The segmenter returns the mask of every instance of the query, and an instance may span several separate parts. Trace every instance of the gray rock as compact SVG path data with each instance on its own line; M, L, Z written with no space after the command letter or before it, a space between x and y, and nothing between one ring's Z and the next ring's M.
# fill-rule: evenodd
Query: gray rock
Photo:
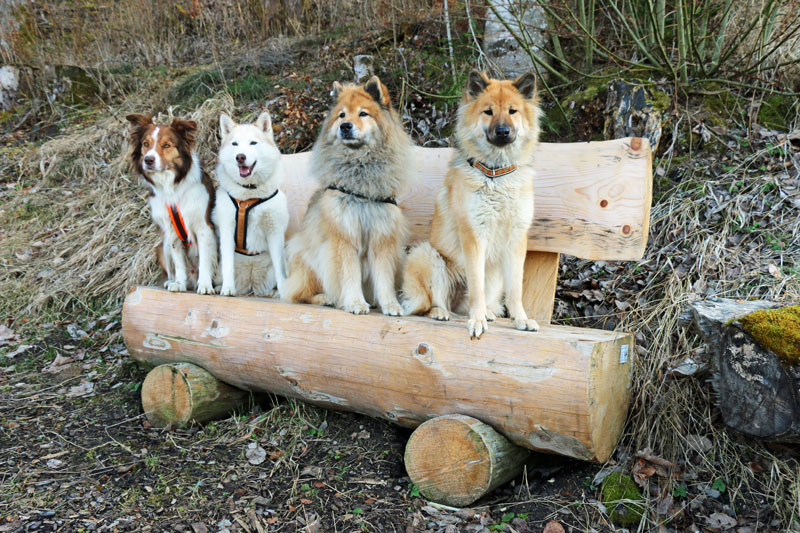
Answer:
M0 67L0 110L7 111L13 108L15 103L19 88L19 69L13 66L8 65Z
M374 75L374 69L373 65L374 57L371 55L356 55L354 58L354 63L355 83L360 84L365 83L370 77Z
M527 72L534 71L534 63L528 53L513 35L515 34L524 41L533 53L543 61L549 63L549 59L544 50L548 43L547 31L547 19L544 11L538 2L525 2L510 0L494 0L493 4L497 13L488 8L484 37L484 51L496 68L507 78L514 78ZM512 32L502 23L508 24Z

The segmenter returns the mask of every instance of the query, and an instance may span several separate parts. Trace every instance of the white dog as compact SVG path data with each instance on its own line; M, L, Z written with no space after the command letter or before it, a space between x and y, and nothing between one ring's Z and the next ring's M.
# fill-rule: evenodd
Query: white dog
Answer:
M218 188L216 194L217 200L212 217L219 234L222 282L220 295L252 294L272 297L277 282L278 291L281 291L285 279L284 256L284 238L289 219L286 195L278 189L283 181L283 172L279 151L274 141L270 116L265 112L259 116L254 124L238 125L226 114L220 115L220 131L222 139L217 170Z

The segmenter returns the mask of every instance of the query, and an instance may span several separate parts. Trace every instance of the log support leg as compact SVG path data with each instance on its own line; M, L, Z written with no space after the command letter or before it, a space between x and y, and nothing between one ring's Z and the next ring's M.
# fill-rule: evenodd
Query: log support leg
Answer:
M216 379L213 375L201 367L188 363L176 363L157 366L148 373L143 384L141 393L143 409L147 419L154 427L185 427L193 423L201 423L226 417L236 408L244 404L247 400L249 393L233 387Z
M418 486L421 494L428 499L442 504L463 507L469 505L493 489L519 475L530 454L528 450L515 445L487 425L474 418L463 415L445 415L426 421L412 433L405 450L405 465L411 481Z

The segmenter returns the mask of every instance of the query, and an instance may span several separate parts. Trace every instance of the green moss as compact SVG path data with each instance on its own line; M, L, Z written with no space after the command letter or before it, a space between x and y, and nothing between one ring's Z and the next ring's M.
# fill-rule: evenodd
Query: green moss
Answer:
M762 346L770 350L780 357L786 364L795 365L800 364L800 306L789 306L780 309L764 310L757 311L743 317L738 320L742 327Z
M788 128L788 120L791 114L793 102L792 97L781 95L773 95L763 99L759 108L758 115L758 121L760 125L768 129L785 130Z
M663 114L667 112L672 102L672 98L668 94L660 91L650 89L648 93L647 103L649 104Z
M703 95L703 107L709 112L709 122L715 126L724 126L729 125L730 117L741 117L744 113L744 107L743 100L729 91L718 89L716 85L706 88L715 92Z
M612 473L605 478L601 486L601 500L610 512L610 519L619 526L631 526L639 523L645 510L643 505L627 502L623 503L623 500L627 500L639 502L643 501L641 492L630 475L619 473Z

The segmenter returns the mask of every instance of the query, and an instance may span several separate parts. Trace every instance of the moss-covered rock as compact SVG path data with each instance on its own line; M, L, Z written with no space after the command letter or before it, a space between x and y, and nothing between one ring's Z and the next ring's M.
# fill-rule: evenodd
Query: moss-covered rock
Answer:
M645 510L644 506L633 502L643 502L642 493L630 475L621 473L612 473L603 480L601 487L601 500L609 511L611 521L620 526L633 526L639 523Z
M784 362L791 365L800 364L800 306L790 306L782 308L756 311L737 320L745 330L762 346L772 351Z
M788 121L792 110L793 98L785 95L772 95L763 99L759 107L758 116L758 123L767 129L784 130L788 129Z

